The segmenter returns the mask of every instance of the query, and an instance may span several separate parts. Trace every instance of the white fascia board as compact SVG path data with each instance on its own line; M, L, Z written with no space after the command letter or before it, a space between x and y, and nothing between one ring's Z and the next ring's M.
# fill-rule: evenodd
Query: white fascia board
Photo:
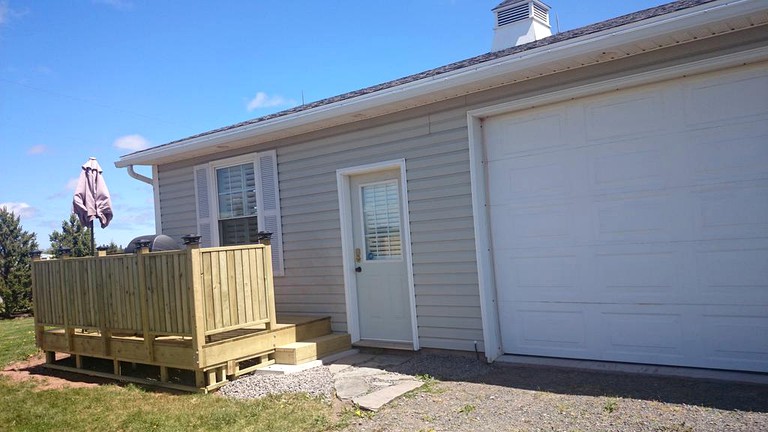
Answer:
M318 122L328 121L368 110L451 89L456 89L456 96L463 94L462 87L469 87L514 72L519 72L564 59L601 51L625 44L656 38L672 32L679 31L718 21L764 11L768 8L763 0L722 0L617 27L529 50L386 89L268 120L201 136L123 156L114 165L119 168L131 165L151 165L162 159L176 158L183 159L185 153L198 151L233 141L254 137ZM443 100L445 96L435 100Z

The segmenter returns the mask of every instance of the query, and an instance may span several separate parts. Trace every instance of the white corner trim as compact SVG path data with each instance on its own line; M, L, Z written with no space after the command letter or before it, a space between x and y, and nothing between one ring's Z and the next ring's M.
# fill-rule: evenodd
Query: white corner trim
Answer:
M413 346L414 351L418 351L420 347L417 318L414 275L413 266L413 258L411 250L411 234L409 212L409 202L406 171L406 160L401 158L399 168L400 168L401 198L403 204L402 213L404 230L402 230L403 242L407 249L405 251L407 270L409 297L411 317Z
M470 169L475 240L482 322L487 360L492 361L503 354L494 272L490 224L486 191L487 192L485 150L482 123L484 118L545 105L612 91L740 66L768 61L768 46L754 49L628 76L581 86L468 111L467 118L469 135Z
M162 234L162 219L160 201L159 178L159 171L157 165L152 165L152 177L153 199L154 208L155 226L155 234Z
M337 172L337 192L338 192L341 234L343 272L346 309L347 329L353 343L360 340L359 319L357 304L357 297L356 282L354 266L348 258L354 254L353 234L350 210L351 206L350 187L350 177L339 170Z
M501 343L500 329L494 276L493 257L491 250L491 237L489 215L487 208L487 202L485 170L485 150L483 140L482 119L477 116L467 113L469 134L470 168L474 229L482 324L486 359L490 363L503 354Z
M357 290L354 266L349 257L354 257L354 236L351 217L351 205L350 178L355 175L365 174L392 169L398 169L400 174L401 193L403 224L406 229L402 230L404 250L407 269L409 300L411 317L413 350L420 350L415 300L415 291L411 245L407 187L406 166L406 159L399 159L340 169L336 170L341 230L342 257L346 304L347 327L353 343L360 340L359 316L357 302Z

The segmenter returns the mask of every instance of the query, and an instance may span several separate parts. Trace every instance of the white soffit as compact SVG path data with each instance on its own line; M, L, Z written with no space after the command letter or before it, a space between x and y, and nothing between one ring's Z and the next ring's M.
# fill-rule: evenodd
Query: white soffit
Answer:
M177 161L289 137L400 111L504 85L613 60L762 25L768 24L768 7L763 0L722 0L687 9L524 51L408 83L263 121L225 129L122 156L115 166L152 165Z

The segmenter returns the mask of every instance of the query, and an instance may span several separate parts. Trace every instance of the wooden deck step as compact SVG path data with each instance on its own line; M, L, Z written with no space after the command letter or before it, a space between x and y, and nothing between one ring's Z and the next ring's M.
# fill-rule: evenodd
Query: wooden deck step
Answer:
M322 336L281 346L275 349L275 363L280 364L284 364L297 365L321 358L330 354L347 350L351 348L351 338L349 334L343 333L333 333Z

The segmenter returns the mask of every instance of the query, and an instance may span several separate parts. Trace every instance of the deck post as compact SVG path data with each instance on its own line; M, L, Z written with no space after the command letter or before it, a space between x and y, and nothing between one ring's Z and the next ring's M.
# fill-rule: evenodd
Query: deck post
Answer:
M271 240L272 232L258 232L259 243L265 246L264 253L264 267L266 298L269 316L269 322L265 324L267 329L271 330L276 328L276 317L274 291L272 263Z
M192 339L194 354L194 361L199 371L205 366L205 357L203 346L205 343L205 313L201 279L202 269L200 243L200 236L189 235L182 238L186 247L188 255L187 264L189 268L190 277L188 278L189 284L189 293L192 306ZM198 384L201 388L200 381L201 376L203 381L203 387L205 377L201 374L197 376Z
M276 314L274 290L271 246L266 244L265 252L264 267L266 295L268 311L269 311L269 322L265 324L269 330L276 328Z
M95 290L95 294L97 298L98 311L97 315L99 331L102 343L102 352L104 356L111 357L111 330L107 320L107 315L108 306L105 294L106 277L104 275L102 257L106 257L106 246L99 246L97 249L97 258L93 258L89 263L91 289Z
M39 324L39 320L36 299L40 298L36 292L35 263L41 261L42 252L39 250L30 251L31 265L31 280L32 302L32 307L34 322L36 347L42 347L42 345L44 334L44 326Z
M66 289L66 287L71 285L67 279L65 273L65 267L62 262L70 257L71 248L59 247L59 253L60 257L57 261L60 279L61 298L68 303L72 300L68 297L70 293ZM71 309L68 304L65 304L63 308L64 314L64 328L67 344L68 352L74 352L74 328L71 324Z
M142 325L143 337L148 357L150 361L154 361L154 337L150 332L148 307L148 303L145 262L144 256L149 253L148 242L141 242L137 250L137 261L138 279Z

